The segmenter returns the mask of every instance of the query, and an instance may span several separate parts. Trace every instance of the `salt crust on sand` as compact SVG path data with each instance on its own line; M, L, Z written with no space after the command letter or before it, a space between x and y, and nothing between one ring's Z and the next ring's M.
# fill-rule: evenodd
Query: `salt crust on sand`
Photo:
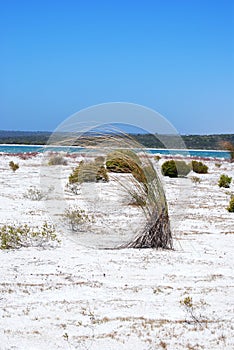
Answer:
M84 247L67 238L66 231L61 236L61 246L53 249L28 248L12 251L0 251L1 258L0 273L0 349L44 350L65 349L118 349L135 350L164 349L222 349L231 350L234 346L234 329L233 322L234 300L233 281L234 215L226 210L230 196L227 192L234 192L234 184L228 189L220 189L217 185L220 174L225 173L234 176L234 164L223 162L221 168L216 167L213 161L207 162L209 169L209 175L198 175L203 181L197 185L193 184L190 179L163 179L168 200L171 219L174 226L174 251L138 250L100 250ZM0 182L0 223L26 223L36 225L50 219L42 202L36 202L24 198L24 193L30 185L39 186L41 155L31 159L20 160L16 157L0 156L1 177ZM194 321L191 316L179 302L187 296L192 297L194 307L193 312L199 322ZM20 164L19 170L14 173L7 167L10 159ZM69 164L63 170L67 176L76 162L69 158ZM183 186L188 187L187 196L180 191ZM162 160L154 165L159 169Z

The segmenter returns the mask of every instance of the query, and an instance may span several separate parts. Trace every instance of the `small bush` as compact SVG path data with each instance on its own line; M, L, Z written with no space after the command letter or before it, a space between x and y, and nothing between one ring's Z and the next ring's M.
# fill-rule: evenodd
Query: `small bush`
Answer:
M99 182L107 182L109 181L109 177L106 169L103 165L97 170L96 177L96 181Z
M208 165L207 167L204 163L194 160L193 160L191 164L192 166L192 170L197 173L202 174L206 174L208 171Z
M73 171L71 175L70 173L69 179L69 183L71 184L75 183L94 182L100 182L100 181L104 182L108 182L110 180L109 179L106 168L102 165L101 166L93 162L83 163L85 162L81 161L78 166Z
M217 162L216 161L215 166L218 168L220 168L222 164Z
M220 177L220 178L218 183L219 187L229 188L232 180L232 177L230 177L226 175L222 174Z
M191 179L192 182L196 184L201 183L201 179L200 178L196 176L192 176Z
M14 161L10 161L9 164L9 165L13 172L14 172L19 169L19 165L18 164L13 162Z
M42 190L35 188L37 187L32 187L27 190L27 191L24 195L25 198L35 201L39 201L46 197L46 194L42 192Z
M134 152L130 150L120 150L111 153L107 155L106 167L110 172L119 173L129 173L133 175L133 176L136 180L144 185L146 192L147 190L148 179L147 176L155 177L155 174L154 169L148 166L143 168L141 162L140 158Z
M32 246L37 247L42 247L46 245L51 245L50 241L55 241L59 242L56 235L54 227L50 225L45 222L41 228L32 228L27 225L18 225L20 226L12 225L5 225L0 228L0 249L17 249L23 247L28 247Z
M90 218L85 212L85 211L79 208L69 208L68 210L67 208L63 216L70 226L72 231L76 232L80 230L81 230L83 224L90 222L92 222L93 218Z
M119 150L108 154L107 157L106 163L106 167L110 172L123 173L133 173L135 169L141 167L141 162L138 156L133 151L129 150Z
M48 165L52 166L55 165L67 165L67 162L62 155L56 154L57 155L52 155L49 160L48 163Z
M181 176L185 176L190 172L191 168L185 161L174 160L170 160L165 162L164 162L161 169L164 176L175 177Z
M229 203L229 207L226 209L230 212L234 212L234 196L231 196L230 202Z
M158 162L161 158L159 155L155 155L154 158L154 160Z

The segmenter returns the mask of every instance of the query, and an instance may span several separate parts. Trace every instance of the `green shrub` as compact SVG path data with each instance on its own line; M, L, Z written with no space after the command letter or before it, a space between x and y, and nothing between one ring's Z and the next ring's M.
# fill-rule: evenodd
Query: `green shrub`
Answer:
M101 181L104 182L108 182L109 180L108 174L106 168L102 165L100 165L94 162L90 162L84 163L86 162L81 161L78 166L73 171L71 175L70 173L69 180L69 184L76 183L93 182L97 182Z
M19 165L15 163L12 161L11 162L10 160L9 165L13 172L15 172L18 168L19 170Z
M87 223L88 222L92 222L93 218L91 218L87 215L85 211L79 208L68 208L70 209L66 209L64 214L63 215L63 216L70 226L72 231L76 232L80 230L81 230L83 224Z
M136 167L140 167L141 166L141 162L139 157L133 151L129 150L118 150L113 152L112 152L107 155L106 166L107 169L112 172L123 173L132 173Z
M230 212L234 212L234 196L231 196L230 202L229 203L229 207L226 209Z
M197 173L202 174L206 174L208 171L208 166L207 166L203 163L199 161L193 160L191 164L192 166L192 170Z
M67 165L67 162L62 155L56 154L54 155L53 155L49 158L48 165L52 166L55 165Z
M230 177L226 175L222 174L220 177L220 178L218 183L219 187L229 188L232 180L232 177Z
M17 249L21 247L37 246L42 247L49 244L51 240L59 242L56 235L54 227L50 225L45 222L41 228L32 228L27 225L18 225L20 226L12 225L5 225L0 228L0 249Z
M96 181L99 182L99 181L103 182L107 182L109 181L109 177L106 169L103 165L97 170L96 177Z
M111 153L107 155L106 167L110 172L119 173L127 173L132 174L135 179L140 183L143 184L145 192L148 192L148 185L156 176L155 169L151 166L147 166L143 167L140 159L137 154L130 150L120 150Z
M191 168L185 161L174 160L170 160L165 162L164 162L161 169L164 176L175 177L181 176L185 176L190 172Z

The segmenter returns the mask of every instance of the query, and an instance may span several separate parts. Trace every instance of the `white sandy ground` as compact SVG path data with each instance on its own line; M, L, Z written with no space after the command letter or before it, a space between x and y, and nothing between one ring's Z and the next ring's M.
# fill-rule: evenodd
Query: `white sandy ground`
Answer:
M18 349L25 350L84 349L99 350L124 349L128 350L183 349L225 349L230 350L234 348L234 329L233 318L234 300L233 281L234 215L226 210L230 196L234 191L234 184L228 189L220 189L217 185L220 174L224 173L234 176L234 165L223 161L221 168L216 167L214 161L209 161L209 174L199 176L203 182L196 185L189 179L174 179L164 178L165 186L174 234L174 251L140 250L129 249L121 250L101 250L81 246L68 238L68 230L65 226L63 234L59 234L61 245L56 248L45 249L37 248L27 248L11 251L0 251L1 260L0 271L0 350ZM44 220L49 221L47 209L43 202L33 201L24 198L24 194L31 184L39 187L41 156L27 160L21 160L16 157L0 156L0 224L25 223L31 225L42 224ZM126 230L141 222L141 216L135 207L125 205L126 212L115 213L112 206L106 207L106 220L116 226L116 234L119 238L118 225ZM179 302L188 296L192 298L193 306L191 315ZM69 159L69 165L65 166L61 175L65 181L75 164L73 160ZM14 173L8 168L9 160L17 161L21 167ZM69 204L77 200L75 195L66 194ZM106 222L103 212L99 212L99 224ZM111 191L111 183L102 185ZM160 164L154 164L159 169ZM125 217L129 221L123 222ZM196 175L191 173L189 177Z

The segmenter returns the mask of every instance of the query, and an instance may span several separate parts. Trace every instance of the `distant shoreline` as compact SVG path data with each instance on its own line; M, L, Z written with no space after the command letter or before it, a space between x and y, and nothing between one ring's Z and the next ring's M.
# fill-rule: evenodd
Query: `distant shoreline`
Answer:
M149 156L153 157L159 155L163 158L169 158L171 157L180 159L181 158L187 158L201 160L213 160L217 161L221 160L230 161L230 152L222 150L188 149L166 149L158 148L142 147L134 150L141 152L145 152ZM77 154L77 155L88 152L92 155L92 152L95 151L95 147L88 148L76 146L62 146L42 145L10 144L0 144L0 155L15 156L31 155L43 154L43 152L47 150L53 152L64 152L68 154ZM107 153L110 148L106 149Z
M206 152L222 152L226 153L229 151L218 149L199 149L177 148L162 148L144 147L143 145L142 150L147 149L145 150L164 151L186 151L191 152L189 151ZM55 145L57 146L51 145L45 145L29 144L31 145L25 144L0 144L0 147L29 147L45 148L49 147L54 148L71 148L84 149L85 151L85 147L79 146L65 146ZM95 149L95 145L94 147L90 147L87 149Z
M164 149L166 144L168 149L174 149L174 147L181 149L184 148L190 150L208 150L215 151L226 150L222 145L223 142L228 142L234 145L234 134L232 133L226 134L187 135L172 134L172 135L152 133L140 134L132 134L128 134L130 138L143 147L154 149ZM53 132L46 132L36 131L38 132L8 131L0 130L0 144L4 145L39 146L44 147L49 142L51 136L53 136ZM86 133L79 141L79 145L82 146L90 145L91 146L96 144L95 135ZM63 135L58 134L58 143L61 135L61 140L64 140ZM105 139L105 135L103 135L103 139Z

